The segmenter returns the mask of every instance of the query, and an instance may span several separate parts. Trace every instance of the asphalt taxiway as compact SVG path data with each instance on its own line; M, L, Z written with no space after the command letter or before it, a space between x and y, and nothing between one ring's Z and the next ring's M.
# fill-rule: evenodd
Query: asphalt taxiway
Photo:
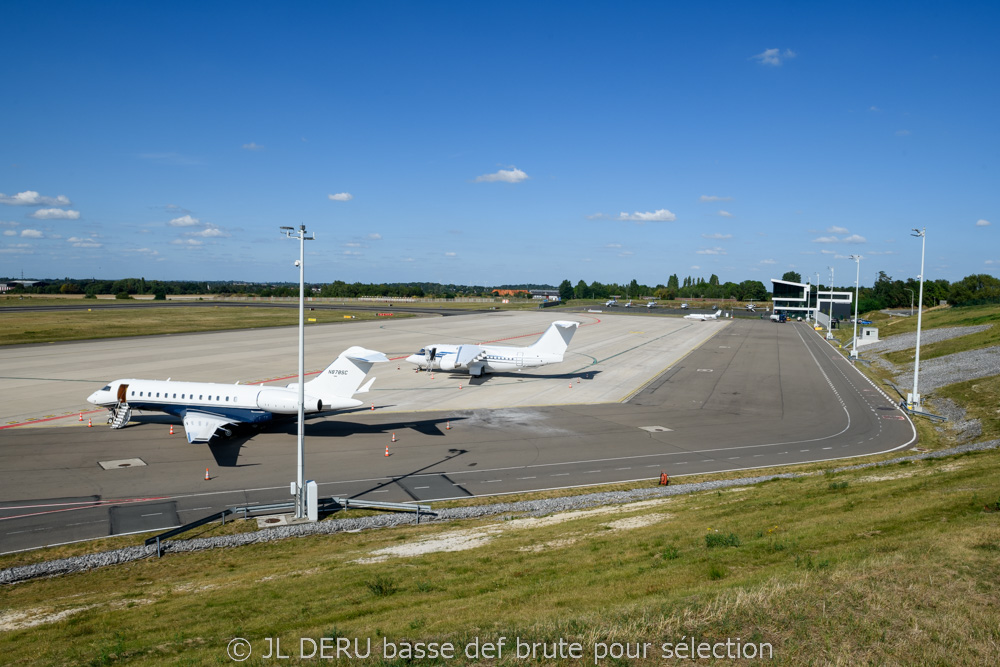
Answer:
M403 362L377 365L374 391L365 396L377 407L310 419L306 433L307 477L318 481L320 494L390 501L426 501L656 478L662 469L672 476L861 456L905 447L915 441L913 426L894 404L806 325L745 319L700 322L671 317L641 317L544 311L317 327L309 330L307 368L319 369L349 344L361 344L400 357L432 342L481 342L505 337L514 345L529 345L553 319L575 319L582 322L563 363L517 374L501 374L470 382L468 375L416 373ZM287 421L210 447L190 444L180 435L168 436L168 416L137 416L128 428L111 432L100 418L88 429L71 417L0 431L0 552L100 536L171 527L230 506L288 500L288 481L295 477L295 424ZM2 363L26 357L18 374L6 372L0 386L16 405L4 407L3 423L23 418L48 395L53 413L75 411L83 397L104 381L124 376L191 380L244 381L286 378L294 364L294 328L27 347L0 353ZM39 379L19 381L31 368ZM67 370L70 357L82 368Z

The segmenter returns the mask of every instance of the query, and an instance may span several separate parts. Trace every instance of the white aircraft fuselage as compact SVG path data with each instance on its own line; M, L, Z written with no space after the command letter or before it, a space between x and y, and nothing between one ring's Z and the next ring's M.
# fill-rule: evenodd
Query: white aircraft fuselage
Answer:
M695 320L704 321L708 321L717 320L720 316L723 311L719 310L714 313L715 314L710 315L698 313L694 313L684 316L683 319Z
M480 376L486 373L517 371L562 362L565 350L580 323L571 321L557 321L552 324L532 346L524 347L497 345L456 344L432 344L407 357L406 361L414 364L421 369L467 372L473 376Z
M277 415L298 414L298 382L285 387L140 379L118 379L92 393L87 399L89 403L110 409L109 422L117 429L125 424L115 425L113 420L119 410L137 410L166 413L181 418L189 442L208 442L219 430L228 435L227 426L233 424L257 424L269 422ZM358 347L353 347L343 353L315 379L305 383L304 400L304 413L311 414L323 411L346 409L361 406L363 402L352 397L355 393L367 392L374 379L370 380L364 387L359 387L374 362L389 360L381 353Z

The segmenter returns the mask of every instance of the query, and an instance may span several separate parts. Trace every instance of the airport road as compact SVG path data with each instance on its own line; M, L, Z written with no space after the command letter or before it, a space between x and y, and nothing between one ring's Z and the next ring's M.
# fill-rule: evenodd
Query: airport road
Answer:
M394 365L376 367L375 409L311 419L307 431L307 477L318 481L321 496L342 495L388 501L433 500L655 478L662 469L672 476L844 458L903 448L913 442L914 428L891 402L806 325L745 319L714 322L544 312L398 322L367 326L370 337L352 341L401 355L429 342L483 341L490 337L524 336L513 344L528 344L552 319L590 319L578 332L564 363L513 376L493 376L479 384L465 384L469 376L417 373ZM170 527L230 506L288 500L288 481L295 477L295 426L290 421L209 449L166 434L168 418L140 419L120 432L99 428L15 428L0 432L0 552L93 537ZM106 379L118 376L126 361L115 361L104 368ZM129 459L129 467L104 470L97 463ZM226 364L212 361L215 380ZM214 479L202 480L208 466ZM451 335L440 336L444 324Z

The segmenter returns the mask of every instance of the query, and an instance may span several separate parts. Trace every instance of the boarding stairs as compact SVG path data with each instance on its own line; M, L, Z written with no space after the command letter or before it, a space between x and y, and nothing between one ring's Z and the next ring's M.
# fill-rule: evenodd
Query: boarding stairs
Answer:
M131 416L131 408L129 404L122 402L116 405L112 412L111 418L109 422L112 429L121 429L127 424Z

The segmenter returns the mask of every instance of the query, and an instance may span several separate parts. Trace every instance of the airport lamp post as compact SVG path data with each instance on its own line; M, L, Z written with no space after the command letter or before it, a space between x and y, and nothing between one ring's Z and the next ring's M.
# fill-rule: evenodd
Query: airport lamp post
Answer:
M816 277L816 286L817 294L816 307L812 311L814 324L818 324L818 319L817 314L819 311L819 272L813 272Z
M829 320L827 330L827 335L826 337L828 340L833 339L832 328L832 308L833 304L832 287L834 283L834 267L830 266L829 269L831 273L831 283L829 289Z
M859 255L851 255L850 258L856 261L857 266L856 287L855 304L854 327L851 356L853 358L857 358L857 330L858 318L859 296L860 266L860 261L863 257Z
M315 236L307 236L305 225L300 225L297 231L292 227L284 226L279 228L288 238L297 238L300 242L300 258L294 263L299 269L299 332L298 355L298 387L297 474L295 498L295 518L300 519L306 516L304 481L304 241L309 240L314 240Z
M912 316L913 312L914 295L914 291L912 289L908 288L904 288L904 290L910 292L911 296L910 316Z
M923 305L922 301L923 297L924 265L926 238L926 228L919 230L914 227L912 236L918 237L922 238L921 266L919 278L918 319L916 345L915 358L913 391L909 401L911 410L920 410L920 396L918 392L918 380L919 374L920 352L921 322Z

